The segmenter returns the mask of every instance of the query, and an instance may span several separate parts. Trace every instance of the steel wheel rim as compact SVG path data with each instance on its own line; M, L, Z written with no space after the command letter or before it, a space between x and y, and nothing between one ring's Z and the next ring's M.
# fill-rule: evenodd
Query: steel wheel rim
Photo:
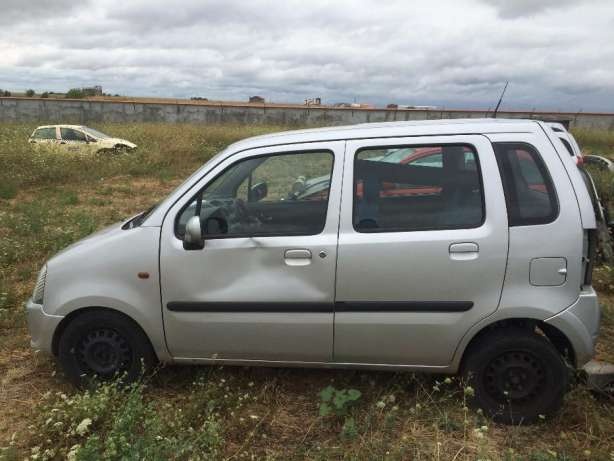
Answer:
M539 398L546 386L546 369L542 361L530 352L524 351L508 351L497 356L488 363L485 369L483 382L486 392L495 400L500 403L510 403L523 404Z
M97 328L89 331L79 339L76 349L76 355L81 370L86 374L94 374L103 377L110 377L117 373L128 369L132 361L133 354L129 343L127 339L116 331L108 328Z

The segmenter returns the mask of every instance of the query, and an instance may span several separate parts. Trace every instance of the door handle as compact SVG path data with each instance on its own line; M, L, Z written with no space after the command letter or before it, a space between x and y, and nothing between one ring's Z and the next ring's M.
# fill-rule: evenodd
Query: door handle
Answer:
M454 260L464 261L477 259L479 255L479 244L472 242L462 242L460 243L454 243L449 246L449 250L450 258Z
M311 264L312 256L311 250L305 249L290 249L285 251L284 258L286 265L293 266L303 266Z
M306 249L294 249L290 250L286 250L284 255L285 259L311 259L312 255L311 251Z

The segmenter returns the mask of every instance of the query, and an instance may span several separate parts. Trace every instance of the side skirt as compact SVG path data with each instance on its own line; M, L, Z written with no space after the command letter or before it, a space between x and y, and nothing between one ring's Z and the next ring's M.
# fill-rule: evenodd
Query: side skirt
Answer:
M182 365L219 365L242 366L252 366L282 368L286 367L291 368L309 368L332 369L353 369L412 372L429 373L454 374L458 371L450 366L401 365L352 363L332 362L323 362L277 361L255 360L221 359L217 358L196 358L174 357L172 363Z

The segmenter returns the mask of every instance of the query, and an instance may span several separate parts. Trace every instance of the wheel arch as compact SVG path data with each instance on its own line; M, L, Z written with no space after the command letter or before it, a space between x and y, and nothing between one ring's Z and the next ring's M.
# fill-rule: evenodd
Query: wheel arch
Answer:
M134 327L139 329L147 339L148 343L159 361L159 356L153 344L151 339L143 327L132 317L124 312L112 308L99 306L90 306L77 309L72 311L62 319L62 320L55 329L52 339L52 353L56 356L58 355L60 338L70 323L77 318L87 313L95 311L105 311L114 313L124 318L131 323Z
M459 368L462 369L467 358L471 352L473 347L485 336L492 334L496 334L497 330L513 328L518 328L525 329L546 338L556 349L565 361L569 362L572 367L576 368L576 354L572 344L568 337L560 330L554 326L546 323L538 319L521 317L523 318L510 318L498 320L483 326L473 334L460 353Z

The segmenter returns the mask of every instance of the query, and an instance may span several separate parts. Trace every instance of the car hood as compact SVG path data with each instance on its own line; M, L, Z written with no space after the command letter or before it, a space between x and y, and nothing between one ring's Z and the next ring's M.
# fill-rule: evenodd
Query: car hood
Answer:
M94 247L111 239L115 238L121 233L126 232L122 228L124 222L116 223L91 234L84 238L73 243L66 247L55 255L48 261L51 263L59 259L63 259L64 257L74 253L79 253L83 251L87 251L89 247Z
M127 140L120 138L106 138L108 139L104 139L100 140L100 142L106 145L113 145L120 144L125 145L132 149L136 148L138 146L137 145Z

